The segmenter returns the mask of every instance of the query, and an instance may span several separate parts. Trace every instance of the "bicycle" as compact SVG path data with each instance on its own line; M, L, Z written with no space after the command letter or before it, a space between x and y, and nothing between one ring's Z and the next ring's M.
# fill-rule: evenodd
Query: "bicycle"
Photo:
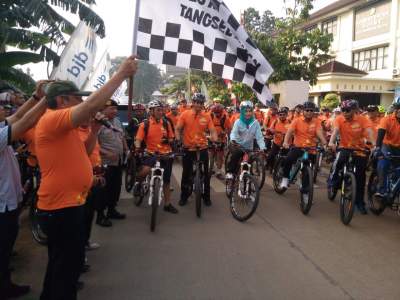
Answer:
M237 220L241 222L247 221L255 212L258 206L260 189L257 181L255 177L252 173L252 166L251 164L252 156L257 156L261 152L257 150L255 151L240 148L244 153L240 163L240 169L239 176L235 175L232 180L226 179L226 193L230 202L230 210L233 217ZM243 213L241 208L243 208Z
M374 215L379 215L388 207L395 211L400 215L400 165L394 168L394 161L400 161L400 156L396 156L389 154L384 154L384 158L391 161L386 183L388 190L387 196L384 198L376 197L375 194L378 189L378 176L376 168L374 168L369 178L367 189L369 209Z
M196 214L198 218L200 218L202 213L202 196L204 193L204 179L205 181L204 175L205 175L203 163L200 159L200 149L197 145L196 150L196 160L194 161L193 168L193 173L192 180L194 176L193 187L193 189L195 194L195 198Z
M125 185L125 189L128 193L131 192L132 189L135 183L136 177L136 158L133 151L131 151L128 156L127 161L124 179Z
M340 205L340 219L344 225L348 225L351 221L354 213L356 198L357 183L356 182L356 166L354 163L354 156L353 158L355 152L361 152L365 154L369 153L369 150L346 148L338 148L337 151L346 151L349 155L342 169L338 171L338 181L336 185L333 184L329 185L327 190L328 194L328 199L332 201L334 200L336 196L339 188L341 192ZM334 165L332 166L329 176L331 179Z
M301 181L299 186L300 196L300 209L303 214L306 215L310 212L312 206L313 198L313 164L309 156L309 151L318 151L319 147L310 147L306 148L296 148L303 151L303 155L297 159L296 163L292 166L289 177L289 183L294 184L297 180L297 176L300 171ZM283 165L286 158L283 154L281 149L275 164L273 172L273 184L275 192L279 194L283 194L287 189L285 188L281 188L281 183L283 176Z

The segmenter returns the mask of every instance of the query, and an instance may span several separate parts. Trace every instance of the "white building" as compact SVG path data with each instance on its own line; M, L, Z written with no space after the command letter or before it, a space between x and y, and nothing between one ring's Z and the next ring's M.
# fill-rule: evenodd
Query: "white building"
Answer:
M361 107L370 104L381 104L387 106L392 102L396 87L400 87L400 0L339 0L312 14L304 27L305 30L311 30L317 27L328 33L332 33L334 38L331 47L330 55L335 59L328 65L322 66L319 70L318 83L310 88L310 96L316 102L320 101L324 95L330 92L338 93L343 98L352 98L360 101Z

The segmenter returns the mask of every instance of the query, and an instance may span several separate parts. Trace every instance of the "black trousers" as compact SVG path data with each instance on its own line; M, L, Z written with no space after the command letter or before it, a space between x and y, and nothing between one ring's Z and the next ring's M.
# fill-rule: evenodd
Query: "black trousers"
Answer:
M192 191L193 181L193 164L196 159L196 151L190 151L186 150L182 159L182 163L183 169L181 183L181 200L186 201L190 196ZM204 192L203 199L208 200L210 199L210 178L208 174L208 168L209 162L208 153L208 149L200 150L200 159L203 163L204 177Z
M122 170L123 170L122 166L108 166L105 173L106 186L101 189L101 196L99 197L100 201L98 208L98 212L100 215L104 215L104 211L106 207L109 212L115 209L119 200L121 191L122 179Z
M240 168L239 162L242 157L244 153L239 147L230 146L228 151L230 152L230 157L229 161L226 162L227 169L227 173L237 174L239 172L239 168Z
M85 253L84 248L84 206L79 206L50 211L43 211L39 212L39 219L42 227L48 238L48 263L41 296L40 300L77 300L77 283L84 260Z
M85 216L85 244L89 243L90 238L95 211L98 206L99 198L101 194L101 188L96 186L91 188L91 190L86 200L86 202L84 206Z
M271 167L273 167L274 161L275 163L275 158L278 154L281 148L282 147L278 145L273 142L271 148L270 153L269 151L268 155L266 159L266 166Z
M0 288L6 284L10 282L10 274L9 267L11 254L16 240L19 229L18 216L18 209L10 211L6 210L6 212L0 214Z
M292 166L304 153L304 151L302 149L298 148L291 148L289 151L284 163L283 168L283 177L285 178L289 178L290 172ZM315 162L316 156L315 154L310 154L309 152L309 157L312 162Z
M365 188L366 180L366 170L368 161L368 157L358 156L353 155L353 160L356 167L356 175L355 173L356 181L356 205L361 206L365 206L364 199ZM332 180L335 185L338 180L338 172L342 169L350 154L347 150L339 151L333 164L332 171Z

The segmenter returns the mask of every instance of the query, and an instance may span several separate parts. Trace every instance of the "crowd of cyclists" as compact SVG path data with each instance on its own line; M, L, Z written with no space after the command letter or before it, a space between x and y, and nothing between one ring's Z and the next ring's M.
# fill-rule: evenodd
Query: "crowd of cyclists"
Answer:
M225 107L220 99L207 99L202 93L194 93L189 102L182 96L171 105L155 99L146 104L133 104L131 120L123 133L117 123L107 117L107 106L116 109L117 104L110 100L112 93L124 79L135 73L137 68L135 57L127 58L113 78L98 91L92 94L81 92L70 82L46 82L47 88L39 85L34 94L14 114L6 112L5 101L0 102L0 148L1 152L0 165L13 164L14 151L24 158L21 162L39 171L40 187L33 208L36 220L36 236L40 228L48 246L49 258L41 299L76 299L77 284L85 258L84 249L92 247L89 240L94 209L81 209L89 199L92 207L109 180L113 182L113 193L118 197L122 174L119 168L126 161L130 162L125 173L125 188L133 193L133 197L143 196L143 186L150 185L149 197L154 196L155 180L159 179L163 211L177 215L178 210L173 203L171 181L172 171L176 163L176 156L181 156L182 175L180 185L179 207L186 206L192 193L196 194L196 210L199 217L201 203L208 207L212 205L210 182L212 175L225 182L232 213L240 221L246 220L255 212L267 169L273 174L275 192L282 194L295 180L293 173L299 162L301 203L303 213L308 213L312 203L312 183L320 167L320 157L333 158L327 182L328 191L339 191L352 178L353 203L361 214L367 214L367 206L364 200L368 169L375 170L376 178L372 196L374 205L389 206L393 204L392 190L388 178L396 158L400 158L400 97L395 98L387 113L381 106L371 105L361 108L357 100L345 99L332 111L326 107L319 108L312 102L306 101L291 108L279 106L273 103L266 107L244 98L238 106ZM0 176L1 184L13 185L13 191L8 190L9 195L15 192L15 203L0 197L0 231L4 231L10 220L17 224L17 216L12 215L27 191L25 172L17 182L10 183L18 173L13 166L7 166L9 174ZM7 239L7 249L1 248L2 263L0 273L2 283L0 290L5 299L24 294L30 289L10 282L9 260L18 230L17 226L13 235ZM109 141L122 136L121 144L106 151L98 144L98 135L102 128L108 128ZM124 215L118 212L114 200L106 215L98 211L98 224L104 227L111 226L107 218L123 219ZM104 160L111 162L115 159L117 163L109 177L104 175ZM234 198L235 192L243 201L242 205L251 207L248 213L239 212L239 207ZM343 170L351 159L354 177L344 179ZM27 145L25 152L11 147L12 142L21 141ZM87 101L82 101L82 96L88 96ZM310 162L308 170L304 162ZM158 176L153 170L161 170Z

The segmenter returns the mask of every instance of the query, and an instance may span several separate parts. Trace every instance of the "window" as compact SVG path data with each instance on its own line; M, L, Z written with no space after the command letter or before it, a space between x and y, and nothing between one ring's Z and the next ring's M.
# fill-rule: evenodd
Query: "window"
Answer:
M332 34L334 38L335 37L337 33L337 19L335 18L336 19L331 19L327 21L323 22L321 28L323 33L328 34Z
M316 24L315 24L311 26L304 29L304 30L306 33L310 33L318 28Z
M387 69L388 57L388 46L381 47L372 49L364 50L353 53L353 67L365 71L371 71L383 69Z

